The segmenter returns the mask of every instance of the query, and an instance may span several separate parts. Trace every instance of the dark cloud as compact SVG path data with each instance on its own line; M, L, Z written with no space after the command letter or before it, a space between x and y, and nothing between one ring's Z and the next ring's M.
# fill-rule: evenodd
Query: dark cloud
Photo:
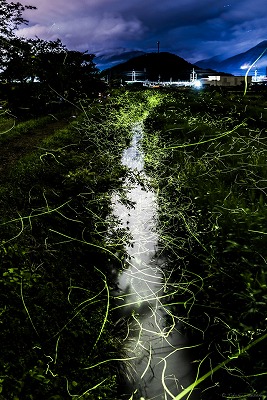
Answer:
M264 13L266 0L235 0L233 3L221 0L168 0L164 1L140 0L33 0L28 2L37 7L38 11L28 11L26 16L30 21L30 25L21 29L19 33L25 36L36 36L49 40L60 38L69 48L94 52L109 51L114 48L136 49L147 51L155 50L157 41L160 40L162 50L171 51L191 61L224 53L229 56L247 49L266 39L267 18Z

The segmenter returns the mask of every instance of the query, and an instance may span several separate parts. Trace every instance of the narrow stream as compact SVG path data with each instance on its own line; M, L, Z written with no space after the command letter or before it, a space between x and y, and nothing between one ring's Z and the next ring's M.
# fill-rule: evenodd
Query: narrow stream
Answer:
M124 184L127 189L127 198L134 203L134 207L130 208L120 202L118 194L113 197L113 213L120 219L122 227L128 229L131 238L125 249L128 255L125 268L118 278L118 289L115 294L119 312L119 317L124 317L128 322L128 332L122 344L122 355L126 360L122 367L124 379L122 393L120 399L164 400L173 399L194 381L191 364L186 347L189 345L180 331L182 324L171 318L170 313L164 305L166 294L167 284L164 272L165 260L157 256L159 238L156 230L157 214L157 203L155 193L134 176L140 176L142 182L148 182L148 178L143 170L144 164L143 155L139 148L139 143L142 138L142 123L133 126L133 137L131 145L123 154L122 163L130 169L133 177L126 180ZM194 391L187 399L198 399Z

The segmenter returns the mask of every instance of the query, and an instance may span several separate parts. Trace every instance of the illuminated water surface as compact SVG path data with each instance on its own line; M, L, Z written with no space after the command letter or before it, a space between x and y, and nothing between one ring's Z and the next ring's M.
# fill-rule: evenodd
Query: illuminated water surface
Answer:
M159 238L156 230L157 214L157 207L156 196L153 190L149 189L149 181L143 170L144 163L142 151L138 148L142 135L142 123L134 125L132 143L122 156L122 163L129 168L132 173L124 184L127 189L127 197L135 206L130 208L120 202L118 195L113 198L114 215L119 217L122 226L129 231L131 238L125 249L128 255L123 272L118 277L118 290L116 294L121 317L128 321L128 332L122 344L122 354L128 359L123 363L124 381L121 399L141 399L150 400L173 399L185 388L193 382L192 365L189 359L187 349L182 349L188 346L186 339L180 332L182 325L177 318L173 319L170 312L164 304L167 296L168 280L164 272L165 260L158 256L159 252L158 244ZM189 397L184 398L197 399L196 392Z

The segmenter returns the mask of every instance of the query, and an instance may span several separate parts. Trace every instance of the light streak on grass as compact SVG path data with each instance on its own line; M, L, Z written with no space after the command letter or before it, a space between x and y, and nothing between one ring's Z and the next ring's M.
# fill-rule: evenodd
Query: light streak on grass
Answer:
M67 392L69 396L78 400L79 399L83 399L84 396L93 390L97 389L100 386L106 381L107 381L108 378L103 379L103 380L94 386L90 388L84 392L80 395L74 395L70 393L69 386L69 382L67 378L65 378L67 382Z
M175 397L169 390L165 383L165 374L167 366L167 363L165 358L164 358L161 360L165 363L164 364L161 377L162 387L164 388L165 392L169 394L169 397L170 395L172 399L175 399Z
M267 235L267 232L259 231L250 229L247 231L254 233L262 234L263 235Z
M45 215L50 214L57 211L65 206L65 205L70 203L72 201L70 200L67 201L56 208L50 209L50 208L46 211L32 215L22 217L21 215L20 218L17 218L1 223L0 226L7 225L16 222L24 220L29 220L29 221L34 218Z
M95 368L99 366L107 363L116 361L121 362L129 361L134 360L136 359L136 355L135 357L116 358L112 358L102 361L99 362L95 364L88 367L84 367L83 370L87 370Z
M139 302L137 301L132 301L134 302L124 303L126 304L116 306L111 309L111 311L114 310L122 308L136 305L139 306ZM156 299L158 300L166 298L169 298L170 295L168 294L164 294L166 295L161 295L155 298L154 296L147 298L146 299L147 303L148 302L152 301ZM131 294L127 294L123 296L116 296L117 299L130 297L132 296ZM177 302L174 304L177 304L184 305L184 301L180 301L182 302ZM177 293L176 291L175 293ZM173 292L172 294L174 294Z
M58 363L57 362L58 353L58 349L60 337L60 336L59 334L56 344L55 355L54 360L54 364Z
M65 325L50 338L50 340L52 339L64 331L71 322L86 308L93 304L102 301L100 300L97 301L89 303L84 306L79 310L77 311L73 317L69 319Z
M251 343L230 356L225 360L212 369L208 372L199 378L193 383L180 393L178 396L174 397L175 400L179 400L183 398L184 396L190 392L197 386L202 382L212 375L217 371L224 367L230 362L234 359L235 359L247 352L252 347L259 343L267 338L267 334L262 335L262 336L255 340Z
M64 165L60 162L59 162L54 154L50 152L46 152L45 154L40 155L40 157L39 157L42 162L43 162L43 158L47 156L52 156L57 163L61 165Z
M0 135L4 135L4 134L8 133L15 128L16 124L15 119L13 121L13 125L8 129L2 132L0 132Z
M3 245L11 241L16 239L23 233L24 229L24 223L23 219L24 219L21 215L20 218L15 221L20 221L21 223L21 228L19 233L13 237L9 239L5 240L3 240L1 244ZM6 223L1 224L3 225Z
M252 68L265 53L267 49L266 47L264 50L258 57L250 66L247 70L245 76L245 81L244 96L246 95L248 87L248 75L250 71Z
M69 236L68 235L57 231L53 229L49 229L49 231L57 234L65 238L69 241L72 241L81 243L100 249L109 254L113 257L116 258L122 265L122 260L115 254L113 253L108 249L102 246L94 244L94 243L87 242L87 241L76 238Z
M83 304L91 302L94 300L104 292L106 288L104 287L102 290L92 297L89 298L82 302L77 306L74 308L76 309L82 306ZM70 297L72 290L73 289L78 289L86 292L91 293L91 291L84 288L74 286L70 286L69 288L68 301L71 305L70 298Z
M8 193L12 201L3 214L5 219L0 225L5 234L13 237L2 241L1 251L4 256L4 266L10 267L12 261L18 263L15 274L22 274L20 296L27 318L37 335L48 337L47 346L54 356L36 355L30 352L28 365L36 366L30 373L39 375L34 376L37 396L54 397L52 395L69 396L75 399L93 396L90 391L94 390L97 398L99 393L106 395L115 384L108 382L107 371L113 368L109 365L102 369L102 362L93 365L94 371L86 376L79 377L79 371L64 370L72 362L86 366L83 355L80 359L70 350L79 339L81 323L82 334L89 335L91 356L103 352L101 345L111 353L105 354L107 364L123 361L127 363L136 357L112 358L114 351L113 332L108 332L107 325L110 312L110 299L109 278L101 271L102 265L97 265L97 256L99 252L106 263L124 267L121 248L127 239L127 235L110 236L108 244L105 237L107 225L106 214L109 210L109 205L111 192L119 183L119 178L125 172L116 165L122 151L127 145L133 120L141 119L162 100L162 95L139 95L144 99L130 105L131 99L137 95L126 93L104 104L94 104L86 110L83 101L78 106L78 110L84 114L82 119L80 115L70 129L59 132L47 139L38 147L38 151L22 160L11 168L10 182L0 188L5 196L12 186L12 193ZM92 274L96 281L97 293L94 288L87 290L88 270L85 275L69 267L77 262L76 248L79 254L79 264L81 268L88 264L87 253L96 255L96 261L92 262L95 269ZM29 371L20 356L21 376L9 377L14 384L15 378L27 392L32 389L27 388ZM4 277L5 294L17 287L17 276L8 271ZM29 131L29 125L14 129L18 135ZM65 250L69 257L71 243L75 249L64 266ZM92 224L93 232L77 224L85 224L89 220ZM32 296L30 300L34 306L31 311L27 306L27 296ZM62 378L67 375L67 387L60 387ZM93 327L89 327L91 319L98 330L93 332ZM86 312L90 306L93 310L89 319ZM81 183L79 172L83 174L85 184ZM45 379L46 385L41 388L40 379ZM102 192L102 179L107 188ZM96 250L84 250L87 245ZM100 165L101 172L95 169L95 165ZM19 393L12 392L12 396L20 397ZM76 350L82 352L84 343ZM38 272L31 265L39 265ZM54 228L62 223L63 227L60 229ZM55 371L49 370L53 362ZM80 394L71 394L76 392L76 384ZM13 239L12 245L4 246ZM146 274L143 278L153 280ZM42 350L41 345L33 348ZM58 178L53 182L55 173ZM118 221L111 221L114 226ZM95 187L100 183L101 189ZM85 176L91 173L95 176ZM90 386L88 390L81 389ZM126 329L130 328L126 322ZM103 200L104 205L99 204Z
M21 278L20 287L20 293L22 302L27 315L30 322L34 330L38 337L39 337L39 334L34 324L28 309L25 302L23 292L23 278Z
M148 351L149 355L146 367L140 378L140 379L144 379L143 378L148 370L149 369L152 357L152 354L151 343L149 343L149 349Z
M177 352L184 350L188 350L202 346L202 343L200 343L198 344L185 346L183 345L182 347L174 348L175 349L171 352L165 357L160 360L158 364L162 363L163 362L170 357ZM174 347L173 345L172 347Z
M263 373L259 373L251 375L244 375L244 378L255 377L266 375L267 375L267 372L261 372Z
M198 330L198 316L202 309L208 310L207 327L203 328L204 322L200 316L203 338L211 354L210 361L214 365L213 357L231 354L233 367L228 367L227 360L214 369L210 367L210 375L222 368L231 376L243 377L248 376L250 364L246 358L241 372L237 360L248 340L252 340L252 332L259 334L255 327L264 325L264 299L266 295L266 278L264 250L265 246L264 238L267 234L264 230L266 194L266 134L264 124L257 129L257 121L265 120L262 110L266 109L266 100L259 95L250 96L249 100L243 99L236 95L226 95L224 100L218 93L200 94L198 99L190 98L190 94L174 94L172 100L167 99L165 106L160 106L149 120L143 144L146 155L146 171L153 180L159 202L159 229L161 233L161 252L167 254L171 260L171 267L176 266L172 278L180 289L163 304L174 315L176 306L184 304L187 310L187 319L181 319L193 334ZM231 294L234 299L243 300L243 304L240 308L240 322L235 321L235 311L228 314ZM255 360L249 355L252 369L261 368L263 361ZM220 288L220 282L231 285L232 292L228 293ZM253 322L258 312L263 321ZM218 344L213 341L214 330L218 335ZM224 315L227 323L222 320L216 320L216 316ZM218 290L223 299L213 299ZM195 280L191 270L199 272L199 276ZM238 265L247 272L238 274ZM205 102L205 109L201 110L201 100ZM171 285L166 285L165 291L170 292ZM256 385L256 381L252 380L247 385ZM199 375L195 382L203 381ZM232 287L235 282L238 288ZM233 261L229 262L233 253ZM223 388L222 380L219 385ZM218 380L222 379L218 373Z
M161 148L164 150L174 150L180 148L185 148L200 145L210 142L212 142L220 139L223 137L230 135L241 127L246 125L246 120L243 121L243 122L236 126L232 129L223 133L218 135L218 136L208 139L197 142L191 143L186 143L179 145L171 146Z
M105 288L107 293L107 297L106 310L102 325L99 332L98 336L93 346L93 350L95 348L101 336L107 321L108 317L110 301L109 287L108 286L106 277L104 273L97 268L95 267L96 270L101 273L104 278L103 280L104 282Z
M224 132L214 137L207 136L197 129L191 129L190 135L199 135L194 143L175 144L177 137L172 143L169 137L164 148L164 138L156 138L153 143L155 157L150 157L155 167L159 168L158 174L154 174L153 181L159 201L164 205L164 215L163 222L159 229L161 236L161 248L159 252L164 256L167 252L175 260L175 264L166 267L166 273L163 274L162 291L151 294L147 300L163 307L170 318L169 326L161 330L157 320L158 314L150 309L158 331L157 337L168 338L169 334L175 332L175 322L179 321L192 332L199 331L206 340L208 336L208 327L217 324L226 329L222 341L228 344L226 351L222 349L220 341L216 347L216 354L231 354L229 359L225 360L216 367L212 369L212 359L210 363L210 371L202 376L198 374L197 378L184 395L189 396L192 390L218 370L223 369L232 375L240 373L234 363L249 347L241 347L238 334L243 334L245 339L253 336L245 330L250 329L245 325L243 331L236 322L238 329L234 331L230 321L224 324L223 319L215 321L212 311L217 309L218 313L225 313L229 310L220 306L219 299L213 304L214 295L216 288L207 288L212 278L220 280L225 275L231 277L231 272L223 269L214 244L222 229L222 219L230 216L229 221L236 218L238 229L244 224L245 240L249 240L247 233L256 233L249 236L252 246L255 240L259 240L259 235L267 235L259 224L266 219L263 212L259 215L258 210L264 209L265 199L261 200L261 204L257 203L258 191L256 195L255 206L252 210L246 203L248 197L245 187L249 190L261 190L264 196L265 189L263 182L265 178L262 172L265 167L265 128L260 131L250 129L246 124L250 120L244 119L243 113L235 119L234 114L229 113L230 117L209 121L209 111L202 117L200 113L196 112L181 104L181 110L184 114L184 118L188 125L203 123L203 129L210 124L215 131ZM127 235L118 237L115 244L112 237L107 244L103 239L106 232L102 232L97 222L105 222L103 217L99 216L93 207L91 211L87 201L97 205L98 198L92 200L88 197L94 193L90 186L80 190L88 191L88 194L80 193L70 201L68 197L66 202L57 207L53 201L49 204L47 192L43 191L41 199L42 207L33 210L30 216L22 217L20 208L19 217L2 223L7 226L12 223L20 223L20 232L11 239L2 242L3 248L8 241L19 238L18 242L23 242L22 232L25 232L25 237L31 239L30 234L34 235L34 228L28 236L29 227L24 222L29 221L30 227L36 217L45 216L39 225L45 226L47 239L51 237L56 241L55 234L64 239L58 243L53 243L55 248L58 244L71 243L79 243L86 246L91 246L119 261L119 265L124 268L122 258L112 252L112 247L119 248L127 239ZM94 333L97 338L94 343L94 337L90 348L95 350L105 338L108 317L113 310L131 306L138 311L139 301L131 301L127 305L128 295L114 297L126 303L110 308L110 301L111 295L106 277L101 271L97 269L102 275L104 279L100 276L100 287L97 294L80 286L67 279L65 286L69 290L67 300L69 305L73 305L76 293L78 298L82 297L78 305L73 307L73 317L66 320L59 320L59 326L64 326L53 337L57 336L56 347L52 349L55 364L59 365L58 353L63 357L61 346L59 353L60 333L81 313L88 307L100 304L104 297L105 304L101 304L103 312L99 318L99 331ZM87 232L81 232L77 224L75 233L61 232L49 228L46 224L47 217L55 216L59 221L82 222L75 220L75 207L71 208L72 200L82 199L84 207L79 215L84 214L95 222L94 228L98 236L99 241L90 243L91 239L85 240ZM89 154L92 143L100 149L100 153L104 158L109 156L109 152L114 148L114 144L119 147L119 139L109 143L108 150L102 149L103 143L100 134L101 130L117 130L118 118L122 119L124 126L128 125L131 117L120 113L107 123L100 123L97 129L97 136L92 135L92 118L90 111L86 111L86 126L79 128L81 138L87 136ZM264 293L261 284L266 274L263 269L261 276L254 266L250 273L255 274L257 278L248 280L249 285L246 293L240 293L239 295L250 308L261 301L260 295ZM135 348L140 347L148 352L145 366L141 373L142 378L151 366L152 348L142 343L141 333L149 332L142 323L138 323L140 330ZM212 204L216 203L213 217L210 213L205 214L209 230L202 231L198 225L198 219L202 216L195 211L200 209L202 204ZM209 309L210 313L204 327L194 326L191 319L192 314L201 312L203 308ZM136 359L136 357L125 357L113 358L107 355L107 359L84 369L99 368L101 375L101 366L107 363L118 362L127 363ZM59 168L59 160L49 147L44 150L48 153L39 156L46 162L41 165L45 167L50 163ZM26 288L24 278L21 284L21 297L24 309L32 326L35 319L34 309L30 313L26 305L28 296L28 292L25 300L24 295ZM164 363L163 386L166 387L166 370L169 360L169 356L177 351L189 348L199 348L201 344L177 348L172 347L172 352L159 362ZM107 379L102 380L103 374L96 381L90 384L91 388L79 395L69 395L74 398L81 398L92 390L100 387ZM229 236L227 244L242 252L242 245L235 237ZM188 255L196 265L197 275L190 271L190 266L184 261ZM124 321L125 335L125 340L130 338L130 319L120 321ZM45 249L45 254L56 255L56 251L61 251L59 246L55 251L50 244ZM145 271L140 280L153 283L151 275ZM205 179L211 182L212 191L207 194L204 190ZM250 249L246 248L243 254L242 265L245 263L244 259L250 255ZM243 377L255 377L267 374L264 372L260 374L243 374ZM216 179L220 175L226 186L218 185ZM236 124L240 119L244 121L229 131L229 124ZM245 125L244 136L239 135L237 129ZM211 303L200 301L203 292ZM182 164L181 169L178 163L172 166L172 157ZM234 204L233 197L239 192L238 203ZM63 207L74 216L74 218L66 216ZM177 221L183 231L181 235L176 228ZM229 144L219 139L229 136ZM179 310L183 308L185 316L179 317ZM96 162L98 152L93 149L94 158ZM198 179L201 184L198 189L194 184ZM230 360L234 364L233 368L228 367ZM37 249L36 246L31 254L36 255ZM100 114L104 117L104 105ZM166 130L167 134L174 134L171 130ZM68 390L72 391L71 384L68 384ZM249 107L243 111L249 114ZM137 313L131 317L137 320ZM174 150L169 155L167 149ZM168 267L171 267L172 272L168 273ZM212 242L210 248L207 238ZM168 170L164 162L169 163ZM182 129L177 133L183 135ZM180 149L185 150L180 152L174 149ZM123 336L122 329L120 324L120 332ZM202 360L199 366L199 372L202 365ZM241 109L238 105L236 113ZM259 255L265 263L263 255ZM233 262L233 270L237 266ZM219 196L218 192L222 192L222 197ZM85 295L88 295L88 299L84 300ZM172 229L177 236L172 235ZM240 279L246 280L240 274ZM62 149L68 147L60 145ZM36 244L40 244L37 237ZM7 252L14 250L7 248ZM138 180L138 175L133 179ZM184 132L185 136L190 132ZM205 143L209 146L205 149ZM110 159L108 165L112 165ZM81 315L81 319L87 316ZM38 321L37 327L41 326ZM245 134L251 137L246 138ZM189 146L196 146L196 149ZM169 175L164 174L169 171ZM236 192L236 188L241 189ZM23 263L25 258L21 258ZM39 260L35 263L39 265ZM185 238L181 237L184 233ZM70 232L72 228L70 223ZM54 233L52 235L46 232ZM225 236L228 234L226 230Z

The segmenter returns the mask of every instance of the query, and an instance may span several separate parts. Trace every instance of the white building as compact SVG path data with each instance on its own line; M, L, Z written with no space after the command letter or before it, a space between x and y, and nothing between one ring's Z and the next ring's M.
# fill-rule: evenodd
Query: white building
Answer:
M244 86L245 82L246 79L247 81L247 85L250 85L252 81L252 77L250 76L244 77L246 76L223 76L217 75L215 76L209 76L206 78L202 78L201 81L203 85L214 86L224 87L239 86Z

